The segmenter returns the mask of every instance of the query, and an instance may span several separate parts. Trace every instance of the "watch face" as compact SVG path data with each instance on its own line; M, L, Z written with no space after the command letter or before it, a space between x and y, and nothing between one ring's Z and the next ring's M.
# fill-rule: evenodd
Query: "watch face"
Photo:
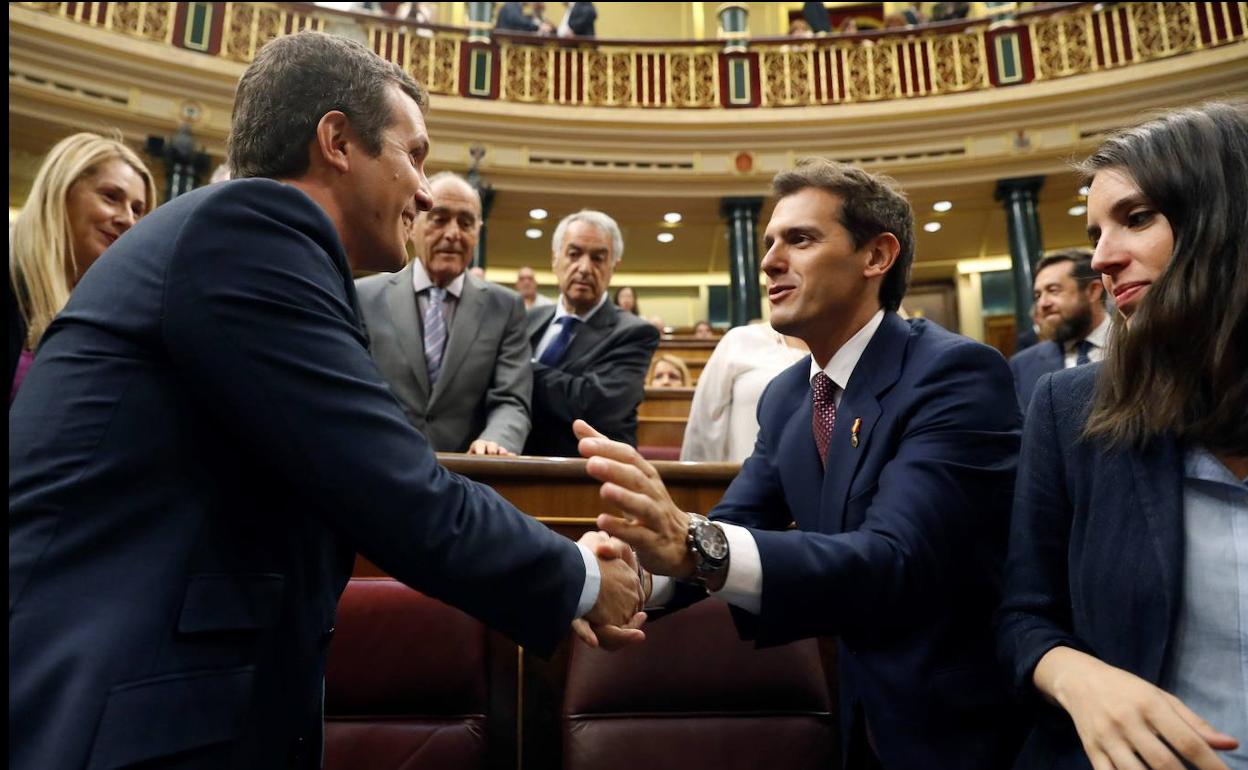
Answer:
M723 532L719 527L709 524L698 527L697 539L699 548L709 559L720 560L726 558L728 551L728 544Z

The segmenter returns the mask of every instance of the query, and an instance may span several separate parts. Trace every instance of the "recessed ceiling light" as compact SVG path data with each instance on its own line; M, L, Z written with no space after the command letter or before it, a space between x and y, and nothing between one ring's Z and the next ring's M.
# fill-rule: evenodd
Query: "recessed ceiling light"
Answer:
M1068 214L1072 216L1081 216L1085 215L1087 211L1087 207L1081 204L1072 207L1068 209Z
M1090 188L1087 184L1079 188L1079 195L1085 197L1089 194Z
M679 212L669 212L664 214L663 220L670 224L676 224L682 221L683 217Z
M942 227L941 223L932 221L934 222L926 222L923 227L925 231L932 233L939 231Z
M543 220L547 218L548 214L547 210L539 208L535 208L529 211L530 218L537 220Z
M949 211L953 206L952 202L945 200L935 202L932 207L934 211L943 213Z
M537 239L543 236L542 230L538 228L530 228L525 231L526 237L530 239Z
M669 232L658 233L657 238L658 242L663 243L669 243L673 241L675 236Z

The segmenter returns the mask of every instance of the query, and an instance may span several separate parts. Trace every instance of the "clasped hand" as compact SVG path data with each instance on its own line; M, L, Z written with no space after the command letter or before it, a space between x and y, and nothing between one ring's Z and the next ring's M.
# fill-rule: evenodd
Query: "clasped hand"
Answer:
M687 545L689 516L674 504L656 470L629 445L609 440L583 421L577 420L572 427L580 440L579 451L588 458L587 469L590 475L603 482L600 496L621 514L602 513L596 521L602 532L588 534L580 541L602 558L608 558L637 567L638 563L650 573L682 577L693 575L694 564ZM599 622L591 614L573 624L574 631L590 646L615 649L641 640L640 623L631 622L623 625ZM642 601L648 598L643 591Z

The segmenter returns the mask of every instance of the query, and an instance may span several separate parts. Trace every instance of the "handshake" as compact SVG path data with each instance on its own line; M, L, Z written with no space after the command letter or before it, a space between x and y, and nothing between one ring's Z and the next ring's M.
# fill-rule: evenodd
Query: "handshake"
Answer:
M572 629L588 646L615 649L645 640L641 627L646 619L643 609L652 592L654 574L686 579L695 573L695 562L686 542L690 516L674 504L656 470L629 445L607 439L580 419L573 426L582 456L588 457L587 472L602 483L601 497L621 513L601 513L596 522L600 531L585 533L578 542L598 557L601 579L597 602L585 616L573 621Z

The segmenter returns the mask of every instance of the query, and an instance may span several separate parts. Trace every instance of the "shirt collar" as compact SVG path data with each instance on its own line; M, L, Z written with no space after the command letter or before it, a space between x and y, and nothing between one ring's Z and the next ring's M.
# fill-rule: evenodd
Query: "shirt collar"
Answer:
M884 310L881 309L833 355L827 366L820 368L812 355L809 379L813 379L815 375L822 370L842 391L846 389L853 371L870 341L881 324L884 316Z
M1186 479L1203 481L1234 488L1242 492L1248 492L1248 480L1237 479L1231 471L1210 452L1202 446L1191 446L1184 453L1184 474Z
M1112 325L1111 319L1107 313L1106 317L1084 338L1096 348L1104 350L1108 342L1109 332ZM1072 340L1065 345L1065 350L1074 350L1080 340Z
M608 297L608 292L604 291L597 304L587 314L581 315L572 313L565 307L565 297L561 294L557 304L553 321L557 322L561 317L573 315L583 322L588 322L588 320L594 316L605 303Z
M433 286L432 281L419 258L414 258L413 263L413 288L417 294ZM461 296L465 281L465 272L461 272L458 276L449 283L445 288L448 293L457 299Z

